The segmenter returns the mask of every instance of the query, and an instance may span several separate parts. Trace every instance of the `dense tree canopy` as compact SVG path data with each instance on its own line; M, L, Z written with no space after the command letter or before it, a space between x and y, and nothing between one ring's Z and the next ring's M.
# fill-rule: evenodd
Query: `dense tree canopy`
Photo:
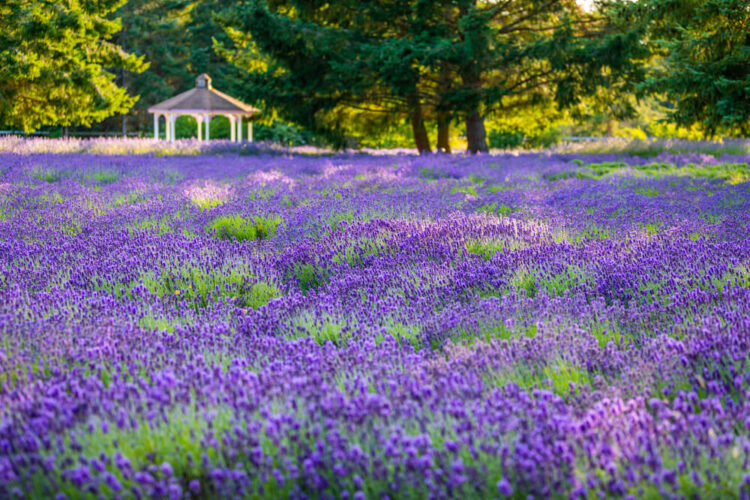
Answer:
M146 67L143 60L125 52L111 40L120 29L120 23L107 17L121 4L123 0L100 0L96 2L71 0L65 2L14 0L5 0L0 5L0 113L0 123L30 131L46 125L88 125L116 113L126 111L138 100L116 84L113 68L122 68L132 71L139 71Z
M374 111L399 112L409 117L418 150L430 151L424 124L426 106L444 129L455 117L464 120L469 151L487 151L483 114L509 106L517 107L555 98L560 105L569 105L604 85L614 85L618 77L630 70L640 47L638 33L611 27L606 16L584 14L572 0L513 0L497 4L475 0L409 1L328 1L324 8L314 0L254 1L240 3L224 16L225 25L232 29L239 49L269 61L263 67L248 68L248 84L260 98L280 109L289 119L315 128L330 126L330 111L342 106L365 107ZM234 53L234 60L253 60Z
M671 119L682 126L697 124L709 133L728 132L738 128L745 136L750 132L750 4L745 0L642 0L634 7L633 18L649 21L651 44L659 58L644 86L651 92L662 95L673 104Z
M101 130L149 130L152 122L145 108L193 86L195 74L211 73L215 86L263 109L265 124L284 122L280 137L300 134L298 127L333 145L343 145L347 135L374 137L394 129L409 130L419 152L451 150L451 126L460 125L470 152L487 151L489 142L484 120L493 125L514 116L541 114L540 122L564 115L577 123L599 116L604 132L611 135L613 122L633 115L643 96L665 108L670 122L719 134L749 134L750 124L750 12L744 0L596 0L594 10L582 10L576 0L243 0L117 0L87 1L6 0L0 4L0 126L32 130L51 125L94 125Z

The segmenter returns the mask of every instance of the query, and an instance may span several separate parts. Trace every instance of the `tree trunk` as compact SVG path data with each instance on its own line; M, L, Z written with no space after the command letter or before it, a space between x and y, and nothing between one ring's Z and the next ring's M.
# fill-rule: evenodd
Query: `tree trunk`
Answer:
M481 74L476 67L472 66L462 75L462 79L464 86L471 90L474 95L468 98L465 110L466 131L467 145L467 151L472 154L489 151L486 139L486 132L484 124L484 118L480 112L481 80Z
M446 153L451 153L450 138L450 123L451 117L449 104L445 102L444 97L451 89L451 70L447 64L441 65L437 88L438 102L436 109L438 131L437 144L437 150ZM450 23L451 15L451 9L446 9L445 14L446 20Z
M486 139L486 132L484 124L484 119L479 112L480 111L475 110L468 113L466 117L466 127L467 151L473 154L489 151Z
M450 138L450 118L448 112L438 112L437 115L438 128L437 147L438 152L451 153Z
M409 99L410 109L410 117L413 134L416 147L420 155L422 154L431 152L429 141L422 111L421 104L418 97L415 96Z

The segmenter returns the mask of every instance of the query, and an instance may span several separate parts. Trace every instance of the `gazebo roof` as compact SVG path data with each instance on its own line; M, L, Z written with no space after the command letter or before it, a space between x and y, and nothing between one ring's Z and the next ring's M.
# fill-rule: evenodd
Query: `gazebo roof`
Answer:
M148 108L149 113L166 113L175 112L187 114L191 113L212 114L231 114L248 115L258 112L259 110L219 91L212 88L210 77L205 73L198 76L196 80L196 87Z

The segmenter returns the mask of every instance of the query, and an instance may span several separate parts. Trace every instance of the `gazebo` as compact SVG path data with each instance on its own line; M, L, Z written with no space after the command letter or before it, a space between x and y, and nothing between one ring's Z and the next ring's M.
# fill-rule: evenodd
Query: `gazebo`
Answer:
M159 118L164 115L166 123L166 140L175 140L175 123L178 116L189 115L194 117L197 123L197 130L198 140L204 140L202 132L202 126L205 122L205 140L209 140L209 123L212 117L218 115L224 115L229 119L231 132L230 139L238 142L242 140L242 118L251 116L259 111L259 110L219 91L212 88L210 76L204 73L196 77L196 87L148 108L148 112L154 114L154 138L159 139ZM247 140L252 142L252 122L247 123Z

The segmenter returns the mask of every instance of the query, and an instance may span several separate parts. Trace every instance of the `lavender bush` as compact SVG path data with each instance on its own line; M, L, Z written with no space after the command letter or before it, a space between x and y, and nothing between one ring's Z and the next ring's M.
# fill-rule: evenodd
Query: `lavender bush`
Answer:
M242 155L226 152L193 156L0 153L0 498L598 498L750 498L750 168L750 157L685 154L623 159L613 155L536 154L474 157Z

